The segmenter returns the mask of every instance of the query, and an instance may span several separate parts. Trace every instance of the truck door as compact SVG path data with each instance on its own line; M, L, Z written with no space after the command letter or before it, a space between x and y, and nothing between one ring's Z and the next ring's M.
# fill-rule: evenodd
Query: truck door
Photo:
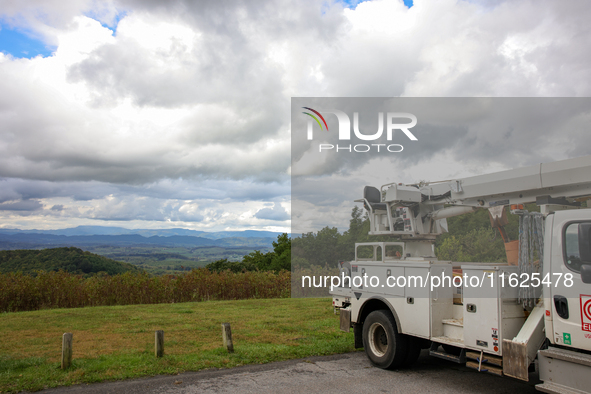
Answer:
M550 290L551 296L550 300L553 325L553 339L555 344L580 349L591 350L591 277L591 255L590 251L591 217L588 210L583 211L564 211L556 213L552 235L551 269L549 274L551 278ZM581 220L586 215L587 219ZM544 286L548 286L547 282Z

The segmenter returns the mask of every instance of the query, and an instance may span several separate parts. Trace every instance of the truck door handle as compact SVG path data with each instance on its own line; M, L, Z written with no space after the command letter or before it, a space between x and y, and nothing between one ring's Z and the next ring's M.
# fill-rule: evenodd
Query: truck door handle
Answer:
M569 315L568 302L566 297L558 295L554 295L554 302L556 311L559 316L564 319L568 319Z

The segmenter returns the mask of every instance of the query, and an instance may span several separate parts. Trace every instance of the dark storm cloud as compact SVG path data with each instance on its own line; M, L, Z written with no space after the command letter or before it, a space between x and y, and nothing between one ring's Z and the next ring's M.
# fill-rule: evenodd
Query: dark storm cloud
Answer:
M33 200L21 200L23 201L9 202L5 202L0 204L0 211L25 211L25 212L41 210L43 206L39 201Z
M239 202L273 199L289 195L290 187L288 179L278 183L260 183L253 180L238 183L228 180L217 180L204 178L193 181L165 179L157 182L141 185L117 185L95 181L87 182L54 182L6 178L0 180L0 203L8 201L64 197L71 197L73 201L82 201L99 200L111 195L119 197L144 196L148 198L159 200L182 200L205 199Z
M117 186L98 182L56 182L8 178L0 179L1 190L0 188L0 202L21 199L25 200L61 197L70 197L76 201L86 201L94 199L99 199L111 194L118 192Z

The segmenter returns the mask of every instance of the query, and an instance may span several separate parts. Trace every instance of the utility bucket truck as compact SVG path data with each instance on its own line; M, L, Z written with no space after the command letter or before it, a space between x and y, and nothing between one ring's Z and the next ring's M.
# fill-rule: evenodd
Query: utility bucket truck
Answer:
M393 183L377 188L365 186L362 202L368 213L371 235L393 235L393 242L356 243L355 261L339 262L339 286L331 289L334 307L340 310L340 328L347 332L353 327L356 348L364 348L370 361L380 368L396 368L414 363L422 349L429 348L430 355L465 364L480 371L526 380L536 360L542 382L536 386L538 390L550 393L591 393L591 209L583 209L591 195L591 156L588 156L462 179L406 185ZM480 208L488 208L492 226L498 228L505 243L509 263L465 263L437 260L434 251L434 241L447 227L446 218L471 212ZM507 211L520 216L520 238L510 243L503 227L507 223ZM541 212L527 212L522 204L536 202Z

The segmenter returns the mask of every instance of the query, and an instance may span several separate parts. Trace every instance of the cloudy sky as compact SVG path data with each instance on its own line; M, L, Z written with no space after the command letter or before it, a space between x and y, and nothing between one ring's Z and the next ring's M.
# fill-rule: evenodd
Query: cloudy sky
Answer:
M290 161L291 145L290 103L292 97L585 97L591 94L591 31L591 5L586 1L519 1L415 0L412 5L401 0L378 0L356 3L337 1L194 1L84 0L17 1L0 0L0 228L61 228L92 224L140 228L180 227L210 231L250 229L289 230L291 205ZM403 181L445 177L463 168L462 176L507 168L537 159L533 156L502 161L489 156L496 141L473 137L469 157L432 150L429 160L439 154L444 165L433 175L428 160L416 161L417 155L404 156L417 171L407 172ZM588 154L586 150L564 143L559 150L544 151L544 161Z

